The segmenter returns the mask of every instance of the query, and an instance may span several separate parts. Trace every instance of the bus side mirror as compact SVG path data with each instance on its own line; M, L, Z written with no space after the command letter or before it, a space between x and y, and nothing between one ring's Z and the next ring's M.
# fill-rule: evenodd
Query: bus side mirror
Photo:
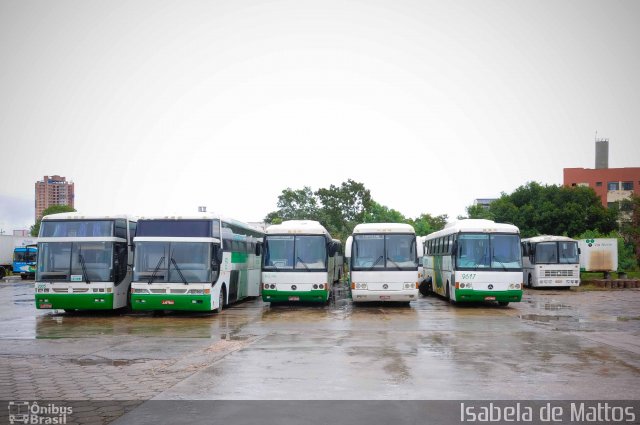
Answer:
M329 243L328 252L330 257L333 257L337 251L337 244L333 242L331 242Z
M256 256L260 256L262 251L262 242L257 242L255 248L255 254Z
M453 255L457 255L457 248L458 246L457 241L454 241L452 245L452 253Z
M222 263L222 260L223 252L219 245L214 245L213 248L214 252L213 253L213 261L218 265Z
M580 256L581 252L581 250L579 247L578 249L578 253Z

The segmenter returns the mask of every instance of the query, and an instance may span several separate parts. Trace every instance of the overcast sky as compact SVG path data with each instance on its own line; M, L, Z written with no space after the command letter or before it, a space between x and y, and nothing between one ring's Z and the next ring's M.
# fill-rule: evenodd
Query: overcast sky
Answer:
M61 174L76 183L76 209L93 214L126 212L141 215L196 211L199 205L244 221L258 221L275 208L281 189L308 186L316 189L352 179L364 183L375 200L413 218L423 212L458 216L476 198L498 196L530 181L561 185L563 167L594 167L594 135L610 138L609 167L640 167L640 1L387 0L195 1L56 1L0 0L0 229L23 228L33 223L34 183L45 175Z

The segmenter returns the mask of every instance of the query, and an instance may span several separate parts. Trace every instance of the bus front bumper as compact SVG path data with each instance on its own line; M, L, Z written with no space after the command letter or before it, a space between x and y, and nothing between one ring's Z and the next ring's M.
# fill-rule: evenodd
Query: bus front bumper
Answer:
M131 294L131 304L132 310L137 311L166 310L199 311L211 311L211 295L187 295L165 294Z
M520 302L522 298L522 290L508 290L502 291L480 290L463 290L457 289L455 293L457 302L478 302L487 301L510 302Z
M35 299L36 309L54 309L77 310L112 310L114 298L113 294L104 293L86 294L63 294L65 293L55 294L48 293L46 294L36 294Z
M329 296L329 292L325 290L295 291L265 290L263 289L262 296L263 302L326 302Z
M410 302L418 299L418 289L395 291L356 290L352 289L352 298L353 302L379 302L383 301L396 302Z

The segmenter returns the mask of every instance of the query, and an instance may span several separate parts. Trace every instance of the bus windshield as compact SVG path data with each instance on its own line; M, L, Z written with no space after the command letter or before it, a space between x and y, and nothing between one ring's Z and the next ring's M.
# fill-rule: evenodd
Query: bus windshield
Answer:
M17 251L19 250L14 251L14 262L34 263L36 262L37 252L34 250L29 249L28 251L21 249L21 250Z
M104 282L113 281L113 242L44 242L39 244L40 260L37 265L37 280L70 281L83 281L87 280Z
M507 270L520 269L522 266L521 262L520 239L518 235L514 234L469 234L461 233L457 239L457 247L456 260L458 269L490 269Z
M201 242L136 242L134 281L150 281L153 277L153 282L172 282L207 283L211 283L211 270L212 252L211 243Z
M370 235L355 235L353 241L353 247L352 260L353 270L412 270L417 269L416 242L415 235L409 234L384 235L378 234Z
M314 236L308 235L298 235L294 236L284 235L269 235L265 237L264 248L264 259L263 268L266 270L305 270L322 271L326 270L326 238L321 235Z
M536 245L535 252L535 264L578 264L579 260L577 242L571 241L562 241L558 242L541 242Z

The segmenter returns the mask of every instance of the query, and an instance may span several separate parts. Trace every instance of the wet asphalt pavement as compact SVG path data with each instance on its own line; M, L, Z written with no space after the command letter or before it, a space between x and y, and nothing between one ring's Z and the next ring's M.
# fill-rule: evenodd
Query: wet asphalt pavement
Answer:
M409 305L353 305L342 290L329 306L301 305L270 305L255 298L227 308L222 314L178 314L66 313L34 309L32 282L13 281L0 284L0 400L31 399L84 400L249 400L304 400L555 399L640 399L640 289L627 289L603 291L527 290L521 303L512 303L506 308L490 305L451 306L438 297L423 297ZM103 413L94 419L114 418Z

